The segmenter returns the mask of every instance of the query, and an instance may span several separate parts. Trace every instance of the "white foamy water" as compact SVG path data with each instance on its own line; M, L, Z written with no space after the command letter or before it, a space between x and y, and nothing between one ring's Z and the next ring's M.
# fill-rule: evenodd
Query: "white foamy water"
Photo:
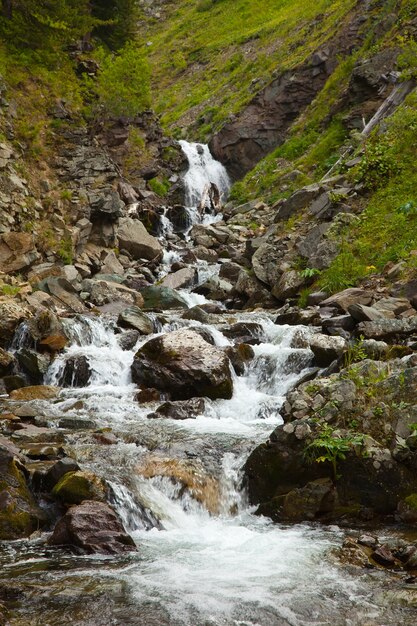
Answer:
M190 143L186 141L179 141L180 145L188 160L189 168L183 179L186 192L186 207L189 213L192 224L201 223L213 223L222 217L212 210L210 197L214 193L215 198L214 202L220 206L222 201L227 197L231 184L229 177L226 170L222 164L213 158L207 145L195 143Z

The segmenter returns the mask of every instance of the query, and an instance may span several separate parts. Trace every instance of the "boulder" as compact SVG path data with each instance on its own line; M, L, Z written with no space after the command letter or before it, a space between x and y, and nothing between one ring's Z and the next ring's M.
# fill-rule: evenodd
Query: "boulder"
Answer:
M188 309L188 306L185 300L174 290L168 287L156 286L152 286L146 287L140 291L144 301L143 309L158 309L162 310L175 309Z
M123 214L124 204L122 201L118 192L111 189L107 189L100 192L94 192L89 194L88 197L91 209L91 218L92 222L102 220L105 218L114 221Z
M103 481L91 472L78 470L76 471L65 472L52 489L52 494L67 505L78 504L85 500L92 500L105 501L105 489Z
M184 400L194 397L201 397L206 396L212 399L223 398L230 399L233 393L233 385L229 359L221 350L210 345L198 334L191 330L179 330L150 340L136 353L132 367L132 379L136 384L155 388L170 395L173 400Z
M191 267L186 267L166 276L162 281L161 284L162 287L167 287L173 289L181 289L192 286L196 283L197 279L197 273L195 269Z
M118 259L114 251L112 251L107 254L101 266L101 273L106 274L114 274L122 276L124 273L124 269L122 265Z
M366 339L389 340L396 337L404 337L417 332L417 316L412 316L414 317L403 319L384 319L359 323L357 328L357 332L359 336L363 335Z
M143 224L138 220L127 217L120 219L117 234L120 249L124 249L131 254L134 259L145 259L151 261L158 261L162 259L163 254L163 250L158 240L149 234Z
M278 282L273 287L271 293L277 300L284 301L297 295L302 287L306 285L306 280L297 270L290 270L283 273Z
M48 541L49 545L70 545L78 552L90 554L122 554L136 549L133 539L126 533L120 520L112 508L106 503L86 500L80 505L72 506L56 525L52 535Z
M245 373L247 364L255 357L254 351L251 345L246 343L241 343L234 346L229 346L225 348L225 352L230 360L233 367L235 371L238 376L243 376Z
M42 488L46 490L52 490L55 486L63 477L65 475L70 472L76 472L80 469L77 463L72 459L68 457L63 458L58 460L50 467L42 478Z
M148 419L167 418L177 420L194 419L199 415L203 414L205 409L206 404L204 398L191 398L193 399L182 401L166 402L159 406L156 411L147 415Z
M32 264L40 258L40 255L37 251L34 242L33 235L29 233L17 232L8 232L0 236L0 272L11 273L27 269Z
M29 308L13 300L14 301L9 301L0 303L0 347L6 347L11 341L16 330L20 323L28 319L33 315Z
M15 366L16 361L14 355L0 348L0 378L11 374Z
M394 318L395 316L393 312L385 311L385 313L382 309L378 309L375 307L371 307L356 303L348 307L348 311L351 316L355 320L359 322L366 321L372 321L380 319L389 318Z
M74 355L66 359L64 368L59 381L60 385L65 388L79 388L86 387L90 379L92 371L87 357L83 355Z
M279 314L275 320L275 324L280 325L290 325L294 326L299 325L306 325L319 326L321 323L321 319L318 310L314 308L301 309L297 306L292 306L286 305L281 309L279 310Z
M331 337L326 335L316 334L309 339L309 345L314 355L316 364L320 367L328 367L333 361L338 359L344 353L347 348L347 341L341 337L335 336Z
M33 350L23 348L17 352L17 359L20 367L28 377L31 382L35 384L41 384L51 362L50 356L45 354L40 354Z
M373 295L372 292L359 288L348 288L331 296L320 302L320 307L334 307L344 313L347 313L350 306L354 304L362 304L366 306L372 302Z
M281 203L276 213L275 222L287 219L295 213L304 209L310 205L320 194L322 188L317 184L313 184L303 188L294 192L290 198Z
M227 281L216 276L213 276L193 290L193 292L198 294L203 295L209 299L222 301L228 298L233 290L233 286Z
M16 389L10 393L10 398L13 400L29 401L34 400L50 400L56 398L58 395L60 390L59 387L47 386L40 385L38 386L30 386Z
M279 268L279 263L282 259L283 253L275 244L266 243L260 245L253 255L251 260L254 273L259 280L264 283L271 286L279 281L282 273Z
M240 343L244 343L255 344L260 343L266 339L262 325L254 322L238 322L230 326L222 329L222 333L228 338Z
M117 322L120 327L125 328L130 328L138 331L142 335L151 335L154 331L154 325L149 316L142 312L140 308L135 306L133 306L126 309L120 313Z
M11 540L29 536L35 530L45 521L44 516L37 506L27 483L20 460L20 454L18 449L4 437L0 436L0 540Z
M128 351L132 350L136 344L141 334L138 330L129 330L124 332L117 337L117 341L121 349Z

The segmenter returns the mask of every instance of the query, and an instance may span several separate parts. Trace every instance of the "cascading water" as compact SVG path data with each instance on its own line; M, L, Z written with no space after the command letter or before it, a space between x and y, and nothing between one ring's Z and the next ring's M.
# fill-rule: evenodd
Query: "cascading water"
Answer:
M147 419L158 403L139 404L135 398L137 391L130 378L130 369L136 349L150 337L140 338L134 349L122 350L115 322L102 318L79 317L63 321L71 344L55 360L48 371L46 383L59 384L71 359L82 359L88 364L88 385L64 389L44 413L53 426L60 417L92 421L100 431L111 429L116 439L113 445L100 445L89 434L67 437L64 452L77 460L82 468L91 470L107 482L110 501L138 545L138 552L126 558L108 560L95 557L74 557L33 544L13 545L11 553L0 551L6 579L34 588L29 606L17 603L17 619L11 626L56 626L65 623L81 626L315 626L383 626L386 613L382 602L378 607L370 601L370 586L337 567L329 556L332 547L339 545L343 534L339 529L303 525L284 527L254 515L242 490L241 470L249 453L282 421L279 412L288 390L309 370L311 351L296 347L295 338L310 331L303 327L277 327L266 312L222 314L217 325L205 325L168 312L154 319L157 334L191 326L209 333L218 347L231 345L222 328L237 321L254 322L261 326L260 341L253 347L255 356L242 376L234 376L234 394L230 400L207 401L204 411L193 420ZM221 193L227 192L229 182L223 167L213 160L206 147L181 142L191 164L186 179L189 207L197 221L205 188L213 181ZM191 307L205 298L182 292ZM217 267L198 266L203 279ZM20 345L27 340L24 327L15 340ZM163 258L167 266L176 257L174 253ZM402 618L403 626L415 623ZM40 620L33 621L33 615L43 615Z
M179 141L180 145L188 160L189 168L183 179L186 194L185 201L192 225L198 223L211 223L222 217L219 213L222 201L226 198L230 188L230 180L226 170L222 164L213 158L207 145Z

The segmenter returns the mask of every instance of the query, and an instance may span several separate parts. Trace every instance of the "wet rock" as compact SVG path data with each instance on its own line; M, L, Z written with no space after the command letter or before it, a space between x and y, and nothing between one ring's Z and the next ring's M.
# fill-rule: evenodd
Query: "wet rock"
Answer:
M76 472L80 469L77 463L72 459L68 457L65 457L55 462L48 470L44 476L42 480L42 487L46 490L52 490L55 486L67 473L72 472Z
M260 343L266 339L262 325L254 322L238 322L230 326L222 329L222 333L228 338L240 343L251 343L253 344Z
M47 371L51 361L50 357L47 355L40 354L33 350L25 349L17 351L17 359L20 367L28 377L31 382L37 384L41 383Z
M193 252L196 258L200 260L206 261L209 263L216 263L218 259L218 255L216 251L207 248L201 245L197 245L197 246L193 248Z
M330 337L325 335L317 334L318 335L313 335L309 341L310 347L314 355L316 364L320 367L326 367L339 358L345 351L347 347L347 343L345 339L336 336Z
M140 221L129 218L122 218L119 222L119 226L117 231L117 235L120 249L125 249L131 254L134 259L146 259L150 261L157 261L161 260L163 252L161 245L157 239L149 234L146 229Z
M119 315L117 323L123 328L132 328L138 331L142 335L151 335L154 331L154 325L149 316L142 312L139 307L133 306L122 311Z
M394 566L396 561L390 549L386 545L382 545L372 552L372 557L374 561L381 565L385 567L390 567Z
M185 300L174 290L167 287L155 286L149 286L141 290L141 294L144 300L144 309L158 309L162 310L177 309L188 309L188 306Z
M336 491L333 482L328 478L323 478L307 483L304 487L290 491L284 498L282 508L282 517L287 520L296 521L301 521L306 519L313 520L318 519L332 512L335 505L336 497Z
M0 303L0 347L5 348L11 341L16 330L20 323L32 317L32 313L28 307L13 300Z
M135 542L124 530L121 522L112 508L103 502L85 501L80 505L71 507L64 516L57 524L49 541L50 545L71 545L78 551L90 554L121 554L136 550Z
M45 521L45 517L37 506L27 483L20 460L20 454L18 449L4 437L0 436L0 540L10 540L28 536Z
M0 348L0 378L11 374L15 366L16 361L14 355Z
M358 539L358 544L367 547L374 549L377 547L378 543L378 539L372 535L362 534Z
M30 386L22 388L16 389L10 393L10 398L14 400L30 401L31 400L48 400L53 399L57 397L60 391L60 387L46 386L40 385L38 386Z
M350 306L354 304L362 304L366 306L372 302L372 292L358 288L348 288L327 298L320 302L320 307L334 307L343 313L347 313Z
M170 288L175 290L193 286L197 280L197 273L195 269L191 267L187 267L177 271L172 274L168 274L162 281L161 286Z
M228 298L233 290L233 286L227 281L215 276L210 278L193 290L193 292L198 294L203 295L209 299L214 300L222 301Z
M206 396L212 399L223 398L231 398L233 391L233 385L230 368L230 363L227 357L221 350L210 345L195 332L190 330L172 332L150 340L136 353L132 367L132 380L137 384L158 389L162 392L169 393L174 400L184 400L189 398Z
M254 358L255 354L252 346L246 343L241 343L236 346L228 346L225 351L230 360L235 371L238 376L241 376L245 374L247 363L249 362Z
M130 330L123 333L117 337L117 341L122 350L129 351L133 349L141 335L138 330Z
M11 394L15 390L20 389L26 386L27 382L22 376L18 375L12 375L3 377L3 383L7 394Z
M166 402L159 406L156 411L147 415L148 419L167 418L177 420L194 419L199 415L204 414L206 403L203 398L193 398L185 401Z
M203 310L200 306L194 306L183 314L183 319L186 319L198 321L204 324L209 323L210 319L210 315Z
M72 284L66 279L62 277L50 277L40 282L38 287L58 300L60 306L64 305L66 307L72 312L79 313L85 313L86 309L79 297L77 292Z
M62 387L69 388L79 388L86 387L90 379L92 371L87 357L83 355L70 356L65 362L65 365L59 382Z
M83 501L88 500L92 500L105 501L105 488L102 480L91 472L78 470L74 472L67 472L61 477L52 490L52 494L64 503L68 505L75 504L79 504Z

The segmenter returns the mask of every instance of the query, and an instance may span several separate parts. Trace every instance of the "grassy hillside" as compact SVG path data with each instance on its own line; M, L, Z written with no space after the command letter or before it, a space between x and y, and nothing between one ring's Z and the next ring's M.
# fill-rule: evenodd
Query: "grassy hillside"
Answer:
M164 18L148 24L149 55L153 71L154 99L155 107L162 115L162 121L180 134L179 127L184 127L196 137L203 139L218 129L230 115L239 111L263 85L270 81L274 72L294 67L334 33L337 25L356 4L355 0L175 0L167 6Z

